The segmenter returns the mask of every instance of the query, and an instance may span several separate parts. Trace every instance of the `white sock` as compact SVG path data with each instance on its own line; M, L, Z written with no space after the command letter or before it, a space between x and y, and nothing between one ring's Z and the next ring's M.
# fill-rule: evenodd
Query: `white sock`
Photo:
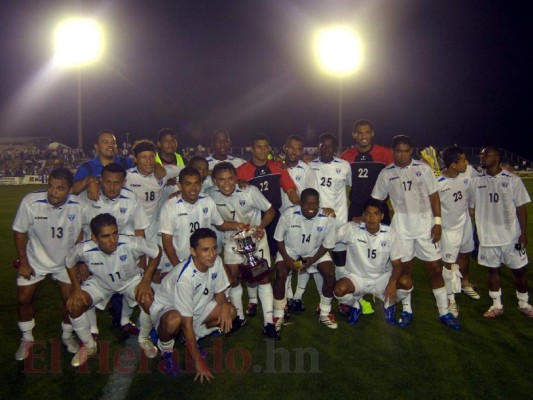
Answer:
M343 277L344 277L346 273L345 268L345 266L336 266L335 271L336 279L337 281Z
M90 327L90 323L85 313L82 314L82 315L76 318L71 318L72 325L77 335L84 344L89 347L93 347L96 345L91 334Z
M313 276L317 290L319 295L322 296L322 290L324 281L322 275L319 273L314 273Z
M447 314L449 312L449 308L448 299L445 286L443 286L443 287L435 289L432 290L435 297L438 309L439 315L440 316Z
M448 295L453 294L452 286L451 281L452 283L452 271L443 266L442 270L442 274L446 289L446 291Z
M90 322L91 328L91 333L98 334L99 334L99 330L97 324L96 307L93 307L85 311Z
M497 291L490 291L489 289L489 295L493 300L493 307L501 309L503 308L502 302L501 301L501 297L502 293L501 288Z
M174 339L169 340L171 341L165 342L159 340L157 345L159 349L163 352L171 353L173 352L174 344Z
M133 308L129 306L129 305L124 295L122 300L121 321L121 325L126 325L130 322L130 318L133 311Z
M287 299L285 298L281 300L278 300L274 299L273 302L273 312L274 318L279 318L283 319L284 317L284 309L287 303Z
M301 300L305 291L308 282L310 277L310 274L309 274L304 271L303 273L298 273L297 278L297 289L293 297L294 300Z
M149 337L150 332L152 327L152 322L149 314L148 314L141 308L139 316L140 332L138 336L138 341L141 342L147 340Z
M209 328L204 324L201 324L197 331L195 331L196 336L200 339L211 334L211 333L217 331L215 330L219 330L219 327L217 326Z
M258 300L257 301L258 285L253 286L247 285L247 290L249 301L249 303L257 304Z
M455 296L454 294L449 294L447 295L449 304L454 304L456 303Z
M412 314L413 312L411 302L411 295L414 288L414 287L409 290L399 289L397 291L397 299L401 301L402 305L402 311L404 311Z
M272 286L268 283L269 284L262 284L258 285L258 296L261 302L261 306L263 311L264 325L269 323L273 323L273 300L274 302Z
M292 271L289 271L289 273L286 280L286 297L287 299L291 299L293 298L292 279Z
M355 299L353 295L353 294L350 293L340 297L335 296L335 297L340 304L344 304L349 306L352 307L355 305ZM322 295L321 298L322 300Z
M242 299L243 290L242 287L241 283L239 282L236 287L231 287L229 293L229 299L231 303L236 309L238 317L238 318L243 320L245 319L244 314Z
M518 307L520 308L524 308L528 306L528 301L529 295L528 297L528 292L522 293L516 291L516 295L518 299Z
M73 331L73 326L64 322L61 323L62 331L62 339L68 339L68 338L72 337Z
M326 316L330 314L331 310L331 305L333 297L329 297L329 298L322 295L320 297L320 316Z
M20 330L22 334L22 339L26 341L34 341L34 337L33 336L32 331L35 326L35 320L33 319L29 321L19 321L18 324Z

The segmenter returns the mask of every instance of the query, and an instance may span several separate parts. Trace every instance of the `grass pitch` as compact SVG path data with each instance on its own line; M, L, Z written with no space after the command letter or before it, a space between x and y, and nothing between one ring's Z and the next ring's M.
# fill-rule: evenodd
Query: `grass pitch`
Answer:
M104 312L97 313L100 330L100 356L90 360L87 368L79 371L70 366L71 355L60 345L60 297L56 284L47 278L37 292L35 338L39 343L28 362L16 362L13 356L19 343L19 332L17 327L15 270L10 265L15 256L11 226L17 206L23 195L37 187L0 187L0 248L4 260L0 275L0 332L4 342L0 349L0 399L142 399L195 398L228 399L275 399L281 397L289 399L329 398L388 399L475 399L527 398L533 391L533 383L529 374L533 366L533 321L520 314L516 307L516 298L509 271L504 268L502 285L505 314L496 320L484 320L482 315L492 303L488 295L486 270L472 261L470 275L482 297L477 301L458 294L462 330L454 331L439 324L434 298L429 287L429 278L423 266L417 262L414 270L415 290L413 294L414 324L404 329L385 324L379 301L374 302L375 314L364 316L356 326L349 326L339 317L339 329L332 331L318 324L314 310L318 300L314 282L310 281L304 299L306 309L303 314L292 316L282 331L282 340L276 343L265 341L261 333L262 316L248 319L248 325L231 337L205 339L204 345L209 351L208 364L216 377L212 384L194 383L191 364L182 345L176 344L182 370L178 377L168 377L160 372L159 359L149 360L140 357L136 341L111 328L110 317ZM528 224L529 239L533 242L533 221ZM529 193L533 195L533 181L526 181ZM529 257L533 257L533 244L528 246ZM529 279L533 284L533 275L528 271Z

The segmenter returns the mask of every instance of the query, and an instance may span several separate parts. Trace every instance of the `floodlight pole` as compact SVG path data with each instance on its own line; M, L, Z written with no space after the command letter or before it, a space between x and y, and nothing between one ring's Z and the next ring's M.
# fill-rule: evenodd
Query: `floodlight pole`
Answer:
M77 66L76 71L77 69L77 125L78 147L79 150L83 150L83 131L82 108L82 100L81 77L81 66Z

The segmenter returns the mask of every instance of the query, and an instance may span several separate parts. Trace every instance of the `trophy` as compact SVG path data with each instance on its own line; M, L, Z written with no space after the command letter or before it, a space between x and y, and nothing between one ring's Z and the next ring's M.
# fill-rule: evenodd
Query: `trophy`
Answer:
M241 277L247 282L251 282L251 283L260 281L271 272L267 260L255 256L254 254L257 249L257 244L260 239L256 239L254 235L256 231L255 228L243 230L236 233L233 237L237 246L232 249L245 257L244 263L239 264L239 269Z

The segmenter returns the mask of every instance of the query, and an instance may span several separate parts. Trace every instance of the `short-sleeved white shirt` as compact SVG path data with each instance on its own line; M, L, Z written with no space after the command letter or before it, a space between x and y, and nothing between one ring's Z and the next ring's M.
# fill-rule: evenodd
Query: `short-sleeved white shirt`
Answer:
M312 188L319 191L317 178L314 170L307 164L300 160L295 167L288 167L287 170L292 179L297 187L298 194L300 195L303 190L308 188ZM282 205L280 209L280 213L282 213L287 209L294 205L289 199L286 193L281 189Z
M391 260L399 260L406 255L398 235L393 228L382 224L379 230L376 234L370 234L366 229L364 223L348 222L337 231L337 241L346 243L347 251L346 269L348 273L354 273L361 277L369 279L376 279L392 270Z
M473 177L470 186L470 207L475 208L475 218L479 240L481 246L502 246L513 244L520 234L520 228L516 212L516 208L530 202L530 197L521 179L515 174L502 170L498 175L491 176L483 172Z
M335 218L327 217L324 215L321 208L314 218L308 219L303 216L300 206L295 206L285 211L280 218L274 234L274 239L279 242L284 242L287 252L292 256L313 257L318 251L321 245L328 249L335 248Z
M177 309L182 316L197 319L201 317L207 304L211 301L216 293L222 292L229 287L229 283L221 258L217 257L214 265L205 272L199 271L194 264L192 257L190 256L179 264L166 276L163 279L160 286L155 293L154 300L151 311L171 307Z
M411 164L403 168L398 167L393 163L384 168L379 175L371 195L374 199L385 200L389 194L394 210L391 226L403 239L415 239L429 236L433 223L433 215L429 195L438 191L437 181L431 168L425 163L413 159Z
M254 186L249 186L244 189L236 188L232 194L227 196L221 193L217 187L213 187L208 191L208 195L212 198L216 205L217 209L224 220L231 221L235 221L247 224L251 227L260 225L262 219L261 214L271 208L271 204L259 190ZM224 234L226 243L230 242L236 231L226 231Z
M212 171L215 165L216 165L222 162L228 162L230 163L236 168L246 163L246 161L240 158L230 155L229 154L225 160L219 160L213 157L213 155L209 155L206 159L208 163L208 167L210 171Z
M470 178L464 173L454 178L450 178L442 175L437 179L441 207L442 225L442 229L451 230L462 230L469 216L468 209L468 190L470 182Z
M75 195L69 195L65 204L57 208L52 206L47 199L47 190L27 194L20 204L12 226L13 231L28 234L28 241L26 249L29 263L33 268L44 274L63 271L65 255L75 244L82 230L82 226L85 219L86 203Z
M133 235L135 230L144 230L148 228L151 222L148 217L137 197L130 189L123 188L118 196L114 199L109 199L100 193L99 199L95 201L85 198L83 199L88 203L87 207L86 220L84 226L84 237L88 240L91 236L90 223L93 218L99 214L108 213L116 217L119 234ZM85 196L86 198L86 191L84 191Z
M208 196L200 195L196 203L192 204L184 201L181 194L176 197L168 200L164 203L161 211L159 221L159 233L173 235L173 243L179 260L183 260L190 255L190 235L200 228L211 228L211 225L219 226L223 224L224 220L218 211L214 201Z
M346 186L350 186L352 181L351 176L351 168L348 162L337 157L328 163L324 163L318 158L310 162L309 166L313 169L316 175L320 197L320 206L323 208L332 208L336 214L336 225L344 224L348 218L348 207L346 190Z
M119 239L117 250L111 254L107 254L101 251L97 243L91 240L80 243L73 248L65 258L64 265L68 268L73 268L79 261L84 263L88 266L93 278L101 288L117 292L122 290L127 286L133 278L140 274L141 271L138 266L138 261L141 256L145 255L151 258L155 258L159 252L159 247L154 243L140 237L125 235L119 235Z

